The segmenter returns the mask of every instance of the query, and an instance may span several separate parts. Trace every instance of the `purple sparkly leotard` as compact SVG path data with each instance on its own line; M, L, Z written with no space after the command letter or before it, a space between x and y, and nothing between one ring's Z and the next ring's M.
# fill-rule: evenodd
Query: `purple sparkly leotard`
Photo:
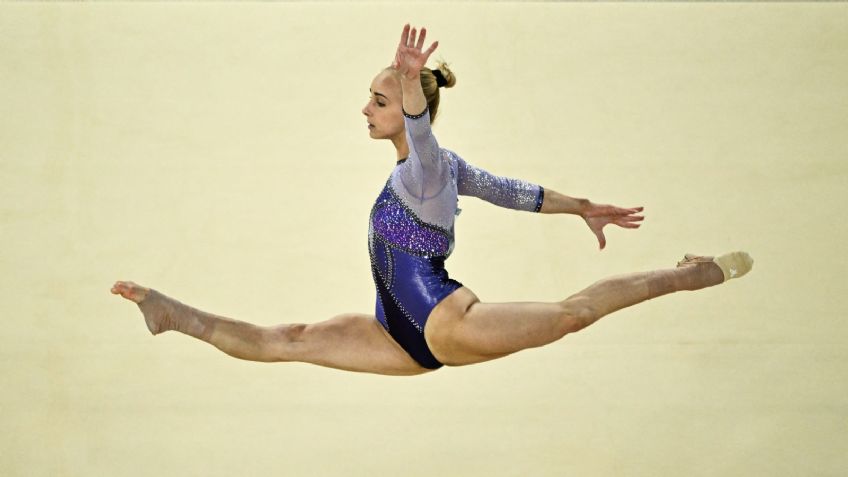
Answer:
M424 368L435 369L443 366L432 354L424 338L424 327L432 309L442 300L463 285L448 276L443 264L454 248L454 220L457 213L458 195L472 195L505 208L539 212L545 192L541 186L519 180L495 176L466 162L454 152L439 147L430 129L429 111L425 110L421 115L405 115L406 136L410 149L409 157L398 162L371 210L368 243L373 277L376 285L376 317L395 340Z

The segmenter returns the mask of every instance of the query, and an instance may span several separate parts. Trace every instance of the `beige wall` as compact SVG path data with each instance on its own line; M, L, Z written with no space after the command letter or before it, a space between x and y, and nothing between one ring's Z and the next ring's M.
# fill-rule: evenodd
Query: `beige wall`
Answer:
M845 269L848 81L848 5L727 3L629 4L371 4L0 4L0 357L0 474L7 476L261 475L660 476L843 475L848 463ZM108 292L115 279L135 280L205 310L263 324L319 321L345 311L372 312L374 299L366 248L367 214L395 159L390 144L369 141L361 112L372 76L391 60L402 23L425 24L458 76L457 88L445 92L435 132L441 143L480 167L601 202L646 207L647 223L638 231L611 230L603 253L578 219L509 212L466 197L448 270L487 301L556 300L610 274L671 266L686 252L715 253L744 248L757 259L751 276L704 292L671 296L617 313L576 336L496 362L405 379L351 374L298 364L266 365L239 361L179 334L150 338L136 307Z

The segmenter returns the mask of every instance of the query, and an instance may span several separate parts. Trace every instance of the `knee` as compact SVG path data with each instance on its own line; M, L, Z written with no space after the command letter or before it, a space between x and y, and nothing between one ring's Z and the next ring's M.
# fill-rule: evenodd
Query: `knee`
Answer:
M598 312L589 299L582 297L572 297L560 302L561 310L561 318L562 332L563 336L567 334L579 331L583 329L596 321L598 317Z
M303 324L281 324L283 325L272 326L265 329L264 347L269 361L282 362L298 361L301 347L302 348L308 334L309 325Z

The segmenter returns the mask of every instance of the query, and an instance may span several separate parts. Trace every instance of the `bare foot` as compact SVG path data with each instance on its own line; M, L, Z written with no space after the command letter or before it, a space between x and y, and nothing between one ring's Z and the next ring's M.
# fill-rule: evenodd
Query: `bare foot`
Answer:
M136 303L141 302L146 297L150 290L150 289L139 285L131 281L117 281L113 286L110 293L119 294L123 297Z
M110 290L114 294L118 294L127 299L136 303L143 314L149 331L154 335L170 330L176 330L188 333L196 328L196 318L192 316L193 309L176 300L166 296L153 289L141 286L131 281L117 281ZM183 330L179 325L184 323Z

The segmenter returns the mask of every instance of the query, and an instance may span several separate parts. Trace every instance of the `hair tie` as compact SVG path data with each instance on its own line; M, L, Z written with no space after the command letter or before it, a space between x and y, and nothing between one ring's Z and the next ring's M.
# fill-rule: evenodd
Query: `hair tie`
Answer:
M434 69L436 70L431 70L436 79L437 85L438 87L442 87L448 84L448 82L445 78L441 71L438 69Z

